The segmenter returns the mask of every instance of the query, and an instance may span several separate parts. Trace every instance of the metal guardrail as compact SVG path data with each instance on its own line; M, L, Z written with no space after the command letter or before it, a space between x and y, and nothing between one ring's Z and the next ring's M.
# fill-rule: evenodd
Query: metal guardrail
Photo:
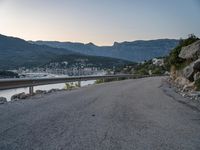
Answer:
M29 87L29 93L32 94L33 94L33 87L35 86L51 84L64 83L70 82L74 82L78 81L80 85L80 81L94 80L103 79L113 79L126 78L128 79L133 78L137 78L148 77L146 76L142 76L126 74L124 75L114 75L96 76L84 76L72 77L68 77L50 78L42 78L28 79L30 78L22 79L0 79L0 90L12 89L16 88Z

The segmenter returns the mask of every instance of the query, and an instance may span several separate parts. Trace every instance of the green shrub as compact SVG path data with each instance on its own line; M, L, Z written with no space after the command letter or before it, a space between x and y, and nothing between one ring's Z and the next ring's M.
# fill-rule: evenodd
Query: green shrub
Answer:
M136 74L141 75L149 75L149 71L145 68L140 68L142 69L138 69L136 72Z
M103 79L97 79L95 82L95 84L99 84L104 82Z
M118 80L113 78L108 78L106 79L100 79L96 80L96 82L94 83L98 84L106 82L110 82Z
M163 74L167 71L165 67L163 66L159 66L152 64L152 63L151 59L150 61L148 61L143 64L139 64L135 69L135 74L142 75L149 75L149 71L151 70L151 72L154 76L155 73L155 75L159 75Z
M10 71L0 70L0 78L19 78L19 77L18 73L17 73Z
M152 70L152 74L159 75L159 74L163 74L163 70L161 68L157 67Z
M182 48L183 47L187 46L197 41L198 39L195 35L191 34L193 35L188 35L190 36L186 39L185 40L181 39L178 46L172 50L168 57L165 60L165 65L168 70L170 69L170 65L171 67L172 65L176 67L176 69L180 70L181 69L188 65L191 62L189 61L185 61L187 60L178 57L178 55L179 55Z
M65 89L70 89L68 90L73 89L77 87L78 87L78 83L68 82L70 83L65 83Z

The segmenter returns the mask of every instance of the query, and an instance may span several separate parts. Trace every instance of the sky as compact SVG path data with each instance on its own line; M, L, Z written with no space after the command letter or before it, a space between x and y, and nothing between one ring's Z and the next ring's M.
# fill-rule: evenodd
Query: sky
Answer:
M66 41L87 43L92 42L98 45L111 45L115 42L156 39L163 38L173 38L177 39L186 37L192 33L200 37L200 0L0 0L0 34L18 37L28 40Z

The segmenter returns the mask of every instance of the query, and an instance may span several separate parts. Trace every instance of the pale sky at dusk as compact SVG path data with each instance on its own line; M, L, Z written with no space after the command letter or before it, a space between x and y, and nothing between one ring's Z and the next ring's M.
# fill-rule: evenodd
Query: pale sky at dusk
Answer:
M98 45L112 45L114 41L122 42L123 41L132 41L142 39L173 38L187 37L188 34L193 33L198 36L200 36L200 0L0 0L0 34L18 37L28 40L48 40L80 42L85 43L92 42Z

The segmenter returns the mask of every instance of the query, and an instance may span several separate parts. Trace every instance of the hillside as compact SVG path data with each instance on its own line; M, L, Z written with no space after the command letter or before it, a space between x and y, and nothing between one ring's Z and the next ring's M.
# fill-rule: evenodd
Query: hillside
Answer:
M48 62L56 56L62 55L65 54L65 55L75 53L73 52L65 49L57 48L53 48L48 46L32 44L29 43L24 40L17 38L9 37L2 35L0 35L0 69L10 69L15 68L21 66L34 66L41 65Z
M72 51L77 52L88 55L100 56L104 56L122 59L136 62L140 62L142 61L151 59L155 57L159 57L168 55L171 49L172 49L178 44L178 40L170 39L160 39L156 40L142 41L126 42L119 43L115 42L112 46L97 46L92 43L85 44L81 43L64 42L50 41L35 41L37 42L30 41L30 43L34 43L40 45L47 45L56 48L61 48L68 49Z
M54 48L49 46L43 45L32 44L24 40L17 38L0 35L0 70L15 69L19 67L33 67L42 66L49 63L50 62L55 61L59 61L65 58L64 62L65 61L72 63L78 58L80 59L84 59L89 58L90 62L89 61L90 64L95 63L93 64L98 64L97 61L100 64L104 64L104 66L109 65L113 65L128 63L128 61L124 61L122 60L109 58L101 57L93 57L77 53L66 49L60 48Z
M106 57L100 56L92 56L76 54L68 54L70 55L65 55L54 58L52 61L44 65L45 68L57 68L55 67L62 68L68 68L91 67L97 67L103 69L109 68L118 67L129 64L136 64L134 63L133 62L119 59Z

